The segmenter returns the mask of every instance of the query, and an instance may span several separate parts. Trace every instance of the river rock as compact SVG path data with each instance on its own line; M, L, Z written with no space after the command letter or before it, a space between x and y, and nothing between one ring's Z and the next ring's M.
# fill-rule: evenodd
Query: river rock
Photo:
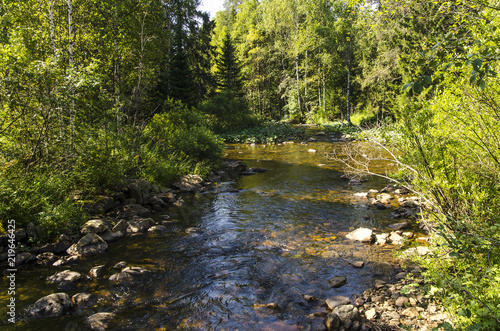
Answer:
M74 306L69 296L65 293L54 293L41 298L35 302L29 313L29 318L54 317L58 317L72 310Z
M230 161L225 169L227 173L232 176L238 176L244 171L248 168L247 167L243 162L237 161Z
M335 295L330 297L325 301L325 302L330 310L332 310L336 307L342 305L350 304L351 303L349 298L344 296Z
M252 167L247 170L257 173L264 173L268 171L267 169L259 167Z
M165 193L161 193L156 196L157 197L162 200L165 204L171 204L176 201L176 197L174 193L172 192L163 192Z
M94 219L88 221L82 226L80 231L82 235L85 235L89 233L101 234L102 233L109 230L109 226L108 226L107 222L101 219Z
M151 213L148 209L139 204L129 204L121 207L117 214L117 217L122 219L125 218L131 218L135 216L142 217L148 217L152 214Z
M346 235L346 238L353 240L367 243L371 243L373 241L374 237L373 231L371 229L363 228L359 228L355 230Z
M122 219L113 226L112 231L115 232L122 232L122 233L126 232L126 231L128 227L128 223L127 221Z
M403 245L406 239L407 238L403 237L396 232L392 232L389 238L389 240L393 243L391 244L398 245Z
M371 320L375 318L377 314L376 309L374 308L372 308L365 311L365 316L367 320Z
M57 259L57 258L54 253L50 252L44 252L46 253L41 253L36 256L36 264L45 266L52 265Z
M346 304L348 305L341 305L334 308L333 313L337 314L344 323L350 319L351 323L357 320L359 320L359 313L358 308L351 304Z
M198 175L185 175L180 178L174 185L176 187L181 191L184 192L196 192L200 191L203 186L204 181L202 177Z
M117 263L113 266L113 269L118 269L120 270L126 267L128 263L125 261L121 261Z
M363 268L364 266L364 262L362 261L349 261L349 264L354 267L357 268Z
M148 229L148 232L155 233L162 233L170 231L168 229L168 228L162 225L155 225Z
M386 244L388 240L390 234L384 233L382 234L375 235L375 243L382 246Z
M36 257L30 253L28 252L24 252L16 254L15 260L15 264L16 266L24 264L28 264L32 262L36 261Z
M97 302L97 300L94 295L87 293L78 293L74 295L73 295L71 299L74 304L78 310L82 310L88 307L94 306Z
M123 284L128 284L132 283L134 279L132 275L129 273L120 272L112 275L109 277L109 281L116 283Z
M109 242L113 242L118 240L122 238L125 235L120 231L115 232L111 231L107 231L101 234L101 238L105 241L109 243Z
M104 269L104 265L99 265L90 269L89 274L92 277L98 279L100 279L103 273Z
M329 313L325 318L323 323L328 331L337 331L340 329L341 323L340 317L336 314L332 313Z
M379 201L384 204L390 204L394 197L389 194L385 193L382 193L378 195L377 194L376 199Z
M397 305L395 306L401 307L405 306L409 301L409 299L408 298L404 296L401 296L397 298L395 304Z
M329 278L329 282L333 288L338 288L346 284L347 278L345 277L340 276L336 276L330 279Z
M130 221L128 227L126 231L128 233L134 233L145 232L150 228L156 224L154 220L151 218L137 218Z
M26 240L28 236L27 235L26 230L22 228L20 228L16 230L15 233L16 242L22 242Z
M410 223L404 222L400 223L396 223L389 225L389 227L395 230L401 230L406 228L410 225L408 224Z
M59 284L60 283L69 283L77 281L83 277L80 273L68 270L64 270L64 271L59 272L51 276L47 277L47 281L51 283Z
M369 207L378 209L379 210L383 210L389 208L388 205L385 204L378 200L372 200L370 203Z
M315 153L318 151L315 149L309 149L308 152L311 153Z
M89 256L100 254L104 252L108 247L107 243L99 236L94 233L88 233L78 241L78 243L72 245L67 251L68 255Z
M100 312L102 313L97 313L87 317L87 322L92 330L105 330L108 326L115 316L115 314L114 313L104 312Z

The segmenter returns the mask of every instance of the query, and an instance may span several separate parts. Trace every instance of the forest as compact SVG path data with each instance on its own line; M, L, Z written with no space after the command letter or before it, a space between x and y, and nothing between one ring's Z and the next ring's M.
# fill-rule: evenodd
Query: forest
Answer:
M137 177L166 188L183 174L207 175L221 164L225 144L235 132L250 128L284 130L291 124L335 125L343 130L362 129L359 139L371 139L390 149L397 169L389 175L433 205L424 220L435 227L434 254L418 260L430 285L429 293L440 298L454 318L454 326L443 324L444 329L491 330L500 328L500 84L497 77L500 55L500 2L496 0L227 0L214 19L199 9L200 0L25 0L21 1L1 0L0 9L0 233L9 219L16 219L19 227L32 222L42 228L46 242L55 238L62 228L77 228L87 217L70 197L75 189L96 195L115 189L128 179Z

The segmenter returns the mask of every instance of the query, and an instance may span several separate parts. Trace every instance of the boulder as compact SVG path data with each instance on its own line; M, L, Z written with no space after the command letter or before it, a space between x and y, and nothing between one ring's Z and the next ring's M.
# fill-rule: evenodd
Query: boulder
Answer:
M83 226L82 226L80 231L82 235L85 235L89 233L101 234L102 233L109 230L109 227L106 221L99 219L95 219L87 221Z
M104 252L108 248L108 244L98 235L94 233L88 233L78 241L78 243L72 245L67 251L68 255L89 256L100 254Z
M367 243L371 243L374 239L374 235L372 230L371 229L363 228L359 228L355 230L346 235L346 238L353 240Z
M379 210L383 210L389 208L388 205L385 204L378 200L372 200L370 203L369 207L378 209Z
M349 298L348 297L335 295L328 298L325 302L330 310L332 310L336 307L342 305L346 305L351 303Z
M64 270L64 271L59 272L51 276L47 277L47 281L51 283L57 284L64 283L70 283L75 282L82 278L82 276L80 273L68 270Z
M115 313L102 312L101 313L97 313L87 317L87 322L92 330L105 330L108 326L115 316Z
M41 298L37 301L31 309L29 313L29 318L54 317L58 317L72 310L74 306L69 296L65 293L54 293Z
M15 236L16 242L22 242L26 240L28 238L26 230L22 228L15 230Z
M128 284L132 283L134 279L132 275L129 273L121 272L112 275L109 277L109 281L111 281L115 283L124 284Z
M176 187L181 191L184 192L196 192L200 191L203 186L204 181L202 177L198 175L186 175L182 177L173 185Z

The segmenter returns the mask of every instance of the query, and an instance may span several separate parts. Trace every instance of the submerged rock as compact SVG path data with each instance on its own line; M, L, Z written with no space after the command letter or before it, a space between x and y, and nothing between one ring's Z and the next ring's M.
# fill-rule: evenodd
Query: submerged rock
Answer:
M329 278L329 282L333 288L338 288L342 286L347 283L347 278L342 276L336 276L330 279Z
M92 277L97 279L101 278L102 275L104 270L104 265L99 265L90 269L89 274Z
M29 318L54 317L58 317L72 310L74 306L69 296L65 293L54 293L41 298L37 301L31 309L29 313Z
M102 330L106 329L115 316L115 313L102 312L101 313L97 313L87 317L87 322L92 330Z

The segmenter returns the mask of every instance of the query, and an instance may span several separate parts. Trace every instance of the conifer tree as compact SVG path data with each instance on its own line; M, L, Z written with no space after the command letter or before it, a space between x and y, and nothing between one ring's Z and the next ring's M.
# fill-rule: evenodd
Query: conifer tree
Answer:
M234 92L240 94L242 90L242 86L240 70L241 70L240 65L236 57L236 50L230 35L228 31L224 38L220 53L216 61L217 67L217 73L216 73L218 89L221 91L225 91L229 90Z

